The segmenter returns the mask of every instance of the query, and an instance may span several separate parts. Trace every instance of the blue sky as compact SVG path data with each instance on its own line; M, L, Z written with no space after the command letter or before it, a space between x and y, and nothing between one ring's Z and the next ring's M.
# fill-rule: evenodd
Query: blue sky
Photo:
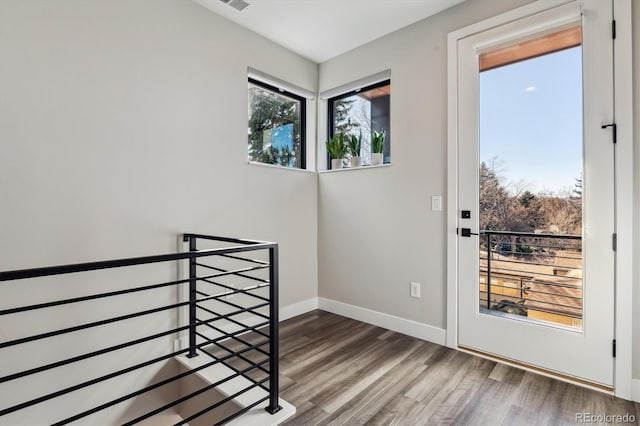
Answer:
M545 190L559 193L573 189L575 178L580 177L582 172L582 109L581 48L577 47L486 71L480 73L480 161L490 161L497 157L497 166L507 183L514 184L511 191L523 181L527 184L527 189L535 193Z

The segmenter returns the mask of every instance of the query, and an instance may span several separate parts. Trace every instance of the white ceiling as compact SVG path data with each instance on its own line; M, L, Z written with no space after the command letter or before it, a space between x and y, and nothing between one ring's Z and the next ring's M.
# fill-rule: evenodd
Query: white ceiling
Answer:
M317 63L324 61L467 0L246 0L250 5L241 12L219 0L192 0L214 12L279 44Z

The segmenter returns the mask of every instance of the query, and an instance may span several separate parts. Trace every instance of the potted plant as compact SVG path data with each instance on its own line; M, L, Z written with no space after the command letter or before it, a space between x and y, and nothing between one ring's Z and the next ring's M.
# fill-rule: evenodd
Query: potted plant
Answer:
M383 164L384 141L386 132L384 130L379 132L373 129L371 139L371 147L372 151L371 158L371 165L379 165Z
M345 143L345 136L343 133L339 133L334 135L330 140L326 142L326 147L327 151L331 158L331 169L337 169L342 168L342 164L343 160L347 153L347 147Z
M348 149L351 156L351 167L353 168L362 166L361 150L362 140L362 134L361 130L359 136L352 135L348 136Z

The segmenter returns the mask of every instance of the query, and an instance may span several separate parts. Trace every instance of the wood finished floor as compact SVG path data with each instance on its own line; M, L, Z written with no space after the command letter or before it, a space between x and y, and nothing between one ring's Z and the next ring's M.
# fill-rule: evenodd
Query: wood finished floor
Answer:
M313 311L281 323L280 334L281 397L296 406L298 412L285 425L421 425L444 424L468 425L576 425L576 413L619 415L629 414L640 418L640 405L604 394L511 367L323 311Z

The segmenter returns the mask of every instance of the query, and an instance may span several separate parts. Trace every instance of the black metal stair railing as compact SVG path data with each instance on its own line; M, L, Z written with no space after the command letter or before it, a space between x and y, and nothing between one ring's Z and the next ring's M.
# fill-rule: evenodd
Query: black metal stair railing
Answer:
M581 321L583 296L582 281L582 237L578 235L567 235L480 230L480 282L479 303L481 308L488 310L508 310L524 316L534 310L540 316L554 322L564 319L569 322Z
M206 360L182 372L138 388L96 406L71 413L60 413L40 421L60 425L74 422L193 375L213 366L224 366L230 373L203 387L176 398L142 414L123 420L122 424L133 425L194 398L206 396L208 392L238 378L249 384L221 399L217 398L175 424L183 424L213 411L252 389L263 389L256 400L241 406L216 421L224 424L256 406L267 403L266 410L272 415L281 409L278 402L278 245L273 243L185 233L182 239L190 245L188 252L11 271L0 272L0 286L15 285L33 278L59 276L110 269L122 269L143 265L165 265L188 261L188 276L180 279L76 297L9 307L0 310L0 320L15 315L35 312L61 306L74 306L91 301L110 303L115 296L144 294L162 289L185 287L188 297L173 303L93 321L82 321L71 326L45 331L0 342L0 360L3 350L29 345L28 350L49 351L57 345L56 338L106 325L126 327L132 320L158 313L188 310L188 319L172 328L65 358L13 371L0 377L0 385L7 384L107 354L115 355L122 350L162 339L188 334L188 345L121 368L8 406L0 400L0 425L6 416L14 415L45 402L73 394L112 379L147 368L183 355L188 357L205 356ZM214 242L227 247L198 249L198 242ZM229 268L229 262L244 265ZM3 306L11 303L5 299ZM246 285L237 285L238 280Z

